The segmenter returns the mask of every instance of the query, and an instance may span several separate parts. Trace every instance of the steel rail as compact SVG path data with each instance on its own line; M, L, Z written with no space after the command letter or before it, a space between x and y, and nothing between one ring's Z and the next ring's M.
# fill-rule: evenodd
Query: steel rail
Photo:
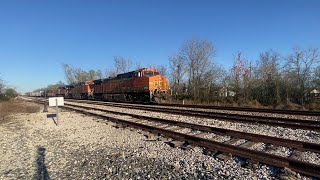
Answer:
M135 109L140 110L144 110L172 114L176 114L180 115L207 118L223 120L234 122L251 123L256 123L268 125L285 127L290 128L297 129L320 130L320 121L314 120L291 119L287 118L271 117L259 116L243 115L237 114L219 113L199 111L186 110L151 107L138 106L132 105L123 105L107 103L94 101L80 101L92 104L110 106L114 107L127 108Z
M265 108L261 109L257 108L241 107L221 106L200 105L178 104L168 104L170 103L158 104L149 103L147 104L142 104L145 105L152 106L175 107L190 108L203 109L222 110L242 111L249 112L267 113L278 114L296 115L311 116L320 116L320 111L312 111L294 110L274 109L269 109ZM120 102L119 102L111 102L109 103L128 104L134 104L141 105L141 103ZM72 100L79 101L83 101L85 100L73 99ZM93 101L97 101L95 100L90 100Z
M320 111L311 111L293 110L274 109L263 109L244 107L237 107L219 106L200 105L190 105L172 104L160 104L160 106L166 106L181 107L190 108L205 109L224 110L240 111L251 112L267 113L280 114L295 115L314 116L320 116Z
M221 134L231 136L248 140L255 142L260 142L273 144L275 145L287 147L295 149L299 151L310 151L320 153L320 144L313 143L294 140L280 138L269 136L250 133L232 130L202 125L184 122L165 119L146 116L133 114L122 112L117 112L95 107L91 107L66 103L67 104L72 106L86 109L90 109L119 115L130 116L134 118L147 120L162 123L166 123L172 125L188 128L201 131L206 132Z
M289 158L270 154L241 147L222 143L207 139L195 136L185 134L161 128L124 120L103 115L75 108L69 107L63 107L70 109L89 115L96 116L117 123L123 124L132 127L144 130L155 134L159 134L167 136L181 141L185 141L192 144L202 147L208 148L208 150L213 151L217 150L222 152L229 153L233 155L245 158L254 162L259 162L267 164L278 167L285 167L289 168L294 171L307 175L314 177L320 178L320 166L316 164L304 162Z

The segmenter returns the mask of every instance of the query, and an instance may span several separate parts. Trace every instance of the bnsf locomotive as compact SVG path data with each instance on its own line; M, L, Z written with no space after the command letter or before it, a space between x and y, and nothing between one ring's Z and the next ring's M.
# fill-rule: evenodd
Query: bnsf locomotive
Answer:
M97 100L118 101L141 102L158 102L166 98L168 89L168 83L166 78L162 75L154 68L143 68L141 69L121 74L119 74L115 77L111 78L88 81L84 82L74 85L70 85L63 87L58 88L56 95L59 96L64 96L65 98L84 99L93 99Z

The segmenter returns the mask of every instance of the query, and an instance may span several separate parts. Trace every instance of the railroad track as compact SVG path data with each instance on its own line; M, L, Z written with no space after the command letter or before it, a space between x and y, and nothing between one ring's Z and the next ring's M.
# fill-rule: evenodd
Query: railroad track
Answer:
M260 151L250 149L254 143L249 147L247 142L261 142L278 146L284 146L292 149L293 151L302 153L308 151L319 153L320 149L320 145L318 144L266 136L230 130L199 125L188 123L180 122L157 118L149 117L121 112L114 112L103 108L92 107L91 103L86 105L82 104L71 104L66 102L65 107L69 109L90 115L95 116L128 126L144 130L154 134L167 136L179 141L182 142L207 148L210 151L216 153L221 152L244 158L251 162L259 162L279 167L286 167L303 174L315 177L320 178L320 166L316 164L305 162L289 157L279 156ZM218 142L211 139L204 138L202 134L181 133L176 131L177 127L184 128L188 128L207 133L213 133L226 135L232 137L231 139L225 142ZM125 120L107 115L105 113L111 113L121 115L130 116L135 119ZM245 139L246 143L239 145L234 145L232 141L234 142L239 139ZM40 103L46 103L44 100Z
M218 106L201 105L175 104L171 104L167 103L163 104L155 104L149 103L144 105L152 106L169 107L189 108L197 109L201 109L220 110L239 111L244 112L254 112L261 113L278 114L293 115L312 116L319 116L320 118L320 111L311 111L297 110L293 110L273 109L266 109L256 108L242 107L238 107ZM127 103L116 102L112 102L115 103L122 104L141 105L141 103L133 103L125 102ZM72 99L75 100L77 99Z
M210 112L195 110L190 110L171 108L160 107L140 105L127 104L115 103L95 101L85 100L66 100L66 102L82 102L90 104L126 108L149 111L156 112L181 115L187 116L191 116L204 118L215 119L226 121L245 123L255 123L274 126L278 126L295 129L302 129L315 130L320 131L320 120L313 120L295 119L279 117L275 117L261 116L254 115L232 114L224 113Z
M320 116L320 111L310 111L292 110L273 109L262 109L254 108L240 107L236 107L218 106L198 105L190 105L172 104L160 104L160 106L182 107L189 108L203 109L222 110L230 110L234 111L251 112L266 113L279 114L296 115L311 116Z
M190 105L186 104L182 105L183 104L171 104L167 103L163 104L155 104L150 103L146 104L142 104L145 105L151 106L170 107L189 108L197 109L201 109L220 110L239 111L244 112L250 112L265 113L274 114L293 115L312 116L316 116L320 117L320 111L310 111L296 110L292 110L272 109L262 109L258 108L238 107L219 106L199 105ZM128 102L124 103L118 102L109 102L112 103L122 104L137 105L141 105L141 103L132 103ZM71 99L67 99L70 100L81 101L83 100ZM94 101L96 100L91 100Z

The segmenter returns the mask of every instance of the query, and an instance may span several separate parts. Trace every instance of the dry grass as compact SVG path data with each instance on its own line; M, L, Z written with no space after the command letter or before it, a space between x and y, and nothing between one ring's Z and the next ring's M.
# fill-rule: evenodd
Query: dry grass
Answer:
M305 107L306 109L313 110L320 110L320 103L309 103L311 104L307 104Z
M40 110L40 105L23 101L18 99L15 100L0 102L0 119L1 119L9 115L11 115L19 113L32 113L39 112Z

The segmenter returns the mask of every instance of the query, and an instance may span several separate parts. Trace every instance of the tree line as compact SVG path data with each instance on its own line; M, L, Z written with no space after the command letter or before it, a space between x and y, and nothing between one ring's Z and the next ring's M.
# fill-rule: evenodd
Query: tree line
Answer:
M102 79L106 78L115 77L119 74L124 73L142 68L141 64L137 63L136 63L134 67L132 59L126 58L122 56L115 56L113 59L113 67L105 69L93 70L94 69L87 70L87 71L81 68L72 66L67 64L62 65L66 80L68 84L74 85L78 83L87 81L88 80ZM157 68L161 73L165 75L167 74L166 70L166 66L162 65L148 65L147 67L153 68Z
M227 70L223 68L215 62L215 46L210 42L206 40L192 39L184 43L178 52L169 57L171 85L175 98L188 98L198 102L208 102L228 100L244 103L254 100L264 105L275 105L281 103L287 103L291 102L303 105L310 102L310 92L315 89L319 91L320 83L319 48L310 48L304 49L296 47L290 53L285 55L273 50L262 51L255 61L247 59L240 51L234 57L232 67Z
M147 67L157 68L160 72L168 78L170 85L170 90L171 98L175 100L187 99L196 103L225 102L247 103L251 101L255 101L265 105L276 105L282 103L287 104L291 102L303 105L312 102L310 92L315 89L319 91L320 85L320 60L318 48L303 48L295 47L289 54L282 54L272 49L261 52L256 59L248 59L242 52L238 52L234 55L232 66L228 69L217 63L216 58L216 48L214 44L208 40L195 38L183 42L179 50L168 57L168 66L164 65L148 65ZM136 70L142 67L140 63L134 63L131 59L120 56L115 56L113 60L113 67L102 70L86 70L63 63L63 68L66 80L68 84L75 84L88 80L114 77L118 74ZM60 81L56 86L64 84ZM50 86L55 88L55 85Z

